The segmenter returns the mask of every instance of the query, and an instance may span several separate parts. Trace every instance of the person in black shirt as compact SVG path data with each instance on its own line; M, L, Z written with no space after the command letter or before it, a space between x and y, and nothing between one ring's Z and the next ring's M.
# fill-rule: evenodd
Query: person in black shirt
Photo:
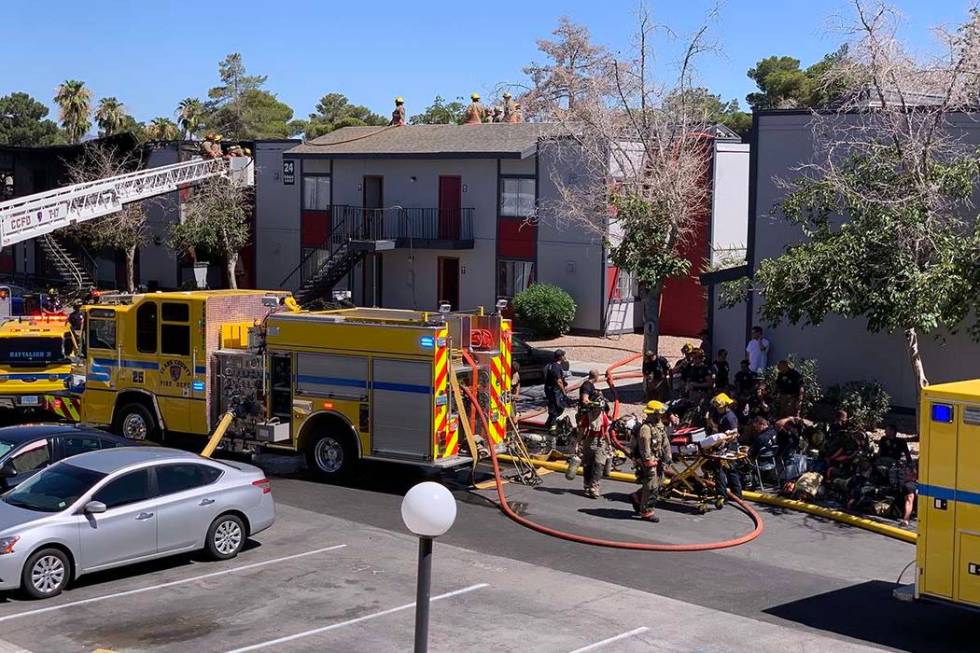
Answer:
M694 349L692 353L693 358L688 370L688 399L698 404L704 400L713 386L713 377L711 368L705 360L704 352L699 349Z
M716 390L721 391L727 390L729 383L730 368L727 359L727 350L723 348L718 350L717 355L712 367L715 379L715 386Z
M775 382L776 398L775 405L777 418L793 416L800 416L804 394L803 377L787 360L780 360L777 366L778 373Z
M564 368L562 364L565 358L565 352L559 349L554 352L554 360L545 367L545 393L548 405L548 417L544 427L551 431L556 429L556 421L563 411L563 401L567 387L564 377Z
M743 403L747 401L754 393L758 378L750 369L748 360L742 360L740 366L740 370L735 374L734 381L736 396L739 402Z
M707 425L712 433L721 433L733 431L737 431L738 427L738 421L736 416L732 409L734 402L726 393L720 393L711 400L711 405L705 417Z
M642 373L644 377L646 400L668 401L671 397L671 376L670 365L666 358L657 355L652 351L647 351L644 358L642 369Z
M886 458L891 462L898 463L904 460L906 464L912 465L913 460L907 442L903 439L897 438L897 429L892 423L885 426L885 434L878 443L879 449L879 458Z

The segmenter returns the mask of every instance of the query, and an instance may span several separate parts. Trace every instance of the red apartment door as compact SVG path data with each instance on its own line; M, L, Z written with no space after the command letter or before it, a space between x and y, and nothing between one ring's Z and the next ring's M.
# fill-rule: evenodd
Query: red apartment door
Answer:
M459 310L459 259L448 257L438 257L437 300L440 303L446 302L450 304L452 310Z
M459 238L461 218L461 194L462 190L461 177L457 176L439 176L439 208L438 238L444 240L454 240Z

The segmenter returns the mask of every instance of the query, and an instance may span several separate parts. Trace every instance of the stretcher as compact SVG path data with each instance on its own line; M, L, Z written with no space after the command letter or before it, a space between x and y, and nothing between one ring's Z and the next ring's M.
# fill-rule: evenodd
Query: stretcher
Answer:
M704 436L704 429L678 429L671 438L671 447L675 457L670 466L673 475L661 485L660 494L662 498L672 498L684 501L693 501L699 513L704 514L707 510L707 505L713 503L716 508L721 508L727 498L715 489L712 466L717 465L734 465L747 458L747 451L743 448L733 452L727 448L737 437L737 433L726 433Z

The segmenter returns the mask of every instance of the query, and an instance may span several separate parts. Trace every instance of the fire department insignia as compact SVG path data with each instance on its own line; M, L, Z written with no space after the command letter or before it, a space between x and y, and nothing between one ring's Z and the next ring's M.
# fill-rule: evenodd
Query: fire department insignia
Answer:
M189 376L191 372L188 366L182 361L174 359L165 362L162 366L162 370L172 383L179 384L181 380L185 375Z

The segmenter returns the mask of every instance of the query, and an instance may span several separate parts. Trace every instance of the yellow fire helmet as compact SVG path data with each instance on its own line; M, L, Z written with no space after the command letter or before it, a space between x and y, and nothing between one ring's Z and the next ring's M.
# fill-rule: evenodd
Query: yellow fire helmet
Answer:
M401 96L397 96L395 99L395 103L398 104L403 104L404 102L404 98Z
M504 91L502 95L503 98L507 99L511 97L512 97L511 93L507 91Z
M663 402L656 400L652 400L647 403L644 408L644 413L648 415L651 414L662 414L667 412L667 406Z
M471 100L474 101L479 101L480 99L480 94L475 92L471 94Z
M733 399L725 393L720 393L711 400L713 406L720 409L728 406L735 403Z

